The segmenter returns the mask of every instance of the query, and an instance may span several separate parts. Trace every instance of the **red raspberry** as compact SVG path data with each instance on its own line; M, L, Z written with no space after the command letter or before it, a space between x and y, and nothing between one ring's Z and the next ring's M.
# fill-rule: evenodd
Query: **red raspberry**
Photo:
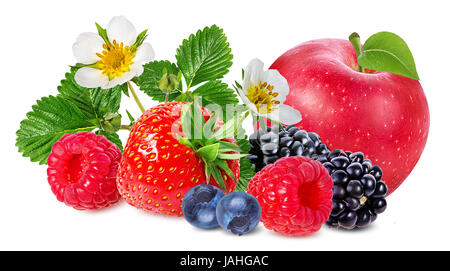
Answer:
M332 192L333 182L327 171L320 162L311 159L306 157L297 156L283 158L274 163L265 167L253 177L248 186L248 192L256 197L261 205L262 213L261 219L265 227L281 234L302 236L319 230L322 224L327 221L331 212L332 204Z
M59 201L63 202L67 205L79 210L92 209L97 209L109 206L117 202L120 198L116 183L116 177L121 157L121 153L118 147L109 141L103 136L88 132L79 132L74 134L66 134L58 141L53 145L52 150L48 158L48 170L47 168L48 181L53 192Z

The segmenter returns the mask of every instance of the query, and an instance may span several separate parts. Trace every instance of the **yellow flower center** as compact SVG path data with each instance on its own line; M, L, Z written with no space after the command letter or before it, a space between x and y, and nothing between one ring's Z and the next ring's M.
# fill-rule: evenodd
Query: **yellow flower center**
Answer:
M108 76L109 80L110 80L116 77L120 77L126 72L130 72L130 66L134 63L133 59L135 55L135 48L128 46L124 46L122 42L119 44L114 40L112 44L103 44L104 49L101 53L97 53L97 56L101 59L95 64L95 68L102 70L102 74Z
M248 88L246 96L256 107L258 112L262 114L267 114L272 112L277 109L280 102L274 99L280 94L273 91L274 87L266 82L260 82L256 85L252 86Z

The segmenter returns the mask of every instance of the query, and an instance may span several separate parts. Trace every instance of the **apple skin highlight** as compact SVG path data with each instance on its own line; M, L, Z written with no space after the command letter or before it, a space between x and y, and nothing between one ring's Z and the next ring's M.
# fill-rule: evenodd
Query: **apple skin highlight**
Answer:
M383 170L383 179L389 187L389 194L396 190L411 172L421 156L427 140L430 122L430 115L426 98L419 81L391 73L371 71L359 72L355 49L349 41L340 39L321 39L303 43L287 51L273 63L270 69L276 69L288 80L290 91L285 103L300 111L303 119L297 126L303 129L317 132L330 149L338 149L363 152L375 165L379 165Z

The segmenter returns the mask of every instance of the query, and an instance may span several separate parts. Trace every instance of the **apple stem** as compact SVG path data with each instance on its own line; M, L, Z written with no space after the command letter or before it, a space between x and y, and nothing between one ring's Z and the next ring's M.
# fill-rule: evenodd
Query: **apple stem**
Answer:
M353 46L356 52L357 59L360 56L361 52L361 43L359 34L355 32L354 32L349 36L349 40ZM358 69L361 73L362 72L364 71L362 67L358 64Z

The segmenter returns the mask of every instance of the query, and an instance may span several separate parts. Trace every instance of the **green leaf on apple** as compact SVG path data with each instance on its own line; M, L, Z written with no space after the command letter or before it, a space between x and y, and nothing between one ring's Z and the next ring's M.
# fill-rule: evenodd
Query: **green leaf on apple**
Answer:
M415 63L411 52L405 41L402 38L395 34L390 32L380 32L373 35L367 39L363 46L361 54L358 57L358 64L364 68L379 71L383 71L401 75L417 80L419 80L419 77L417 73Z

